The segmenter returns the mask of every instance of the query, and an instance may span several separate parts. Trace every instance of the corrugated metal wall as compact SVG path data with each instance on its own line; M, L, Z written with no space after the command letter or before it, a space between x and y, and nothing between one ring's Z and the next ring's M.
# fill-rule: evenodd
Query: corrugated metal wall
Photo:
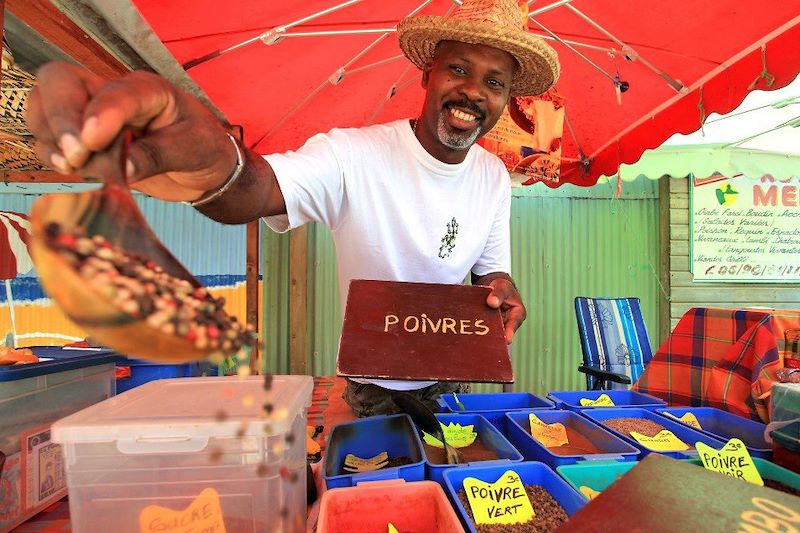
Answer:
M576 370L581 357L572 301L576 295L609 296L639 296L652 343L657 344L659 301L663 297L658 284L659 233L657 181L639 180L625 185L618 199L613 183L587 189L567 186L554 190L539 186L515 189L512 205L512 268L530 315L512 345L516 378L515 389L541 393L552 389L582 389L586 383ZM326 228L315 225L309 233L309 292L308 323L312 356L311 367L315 375L333 374L341 320L341 315L332 238ZM277 372L287 368L287 325L270 323L269 314L281 321L286 321L288 239L264 232L265 269L265 327L269 356L268 364L276 364ZM479 385L476 390L492 390L498 387Z

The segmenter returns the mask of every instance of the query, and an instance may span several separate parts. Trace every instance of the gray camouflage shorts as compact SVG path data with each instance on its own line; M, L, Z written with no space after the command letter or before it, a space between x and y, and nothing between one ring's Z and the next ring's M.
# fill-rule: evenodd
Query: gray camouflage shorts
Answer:
M348 379L342 397L351 408L356 416L361 417L396 414L401 411L392 400L391 395L394 391L372 384L362 384ZM457 393L468 393L470 389L470 383L450 382L438 382L433 385L421 389L405 391L413 395L424 403L434 412L439 411L436 401L440 394Z

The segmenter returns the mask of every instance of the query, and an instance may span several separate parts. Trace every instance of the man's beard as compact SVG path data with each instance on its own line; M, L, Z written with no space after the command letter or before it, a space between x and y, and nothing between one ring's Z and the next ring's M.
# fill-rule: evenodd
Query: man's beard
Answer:
M440 142L447 147L454 150L466 150L474 144L480 136L482 132L482 128L480 125L474 130L470 132L460 132L455 130L447 123L446 114L450 110L446 110L439 115L437 129L437 136Z

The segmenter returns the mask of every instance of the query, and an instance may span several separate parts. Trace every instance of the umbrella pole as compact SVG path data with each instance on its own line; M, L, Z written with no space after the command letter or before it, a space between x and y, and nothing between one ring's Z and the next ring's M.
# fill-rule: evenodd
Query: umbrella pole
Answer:
M16 337L17 333L16 328L15 314L13 298L10 280L6 279L5 282L7 300L9 308L10 317L12 328L12 334L11 338L12 342L11 348L16 348Z

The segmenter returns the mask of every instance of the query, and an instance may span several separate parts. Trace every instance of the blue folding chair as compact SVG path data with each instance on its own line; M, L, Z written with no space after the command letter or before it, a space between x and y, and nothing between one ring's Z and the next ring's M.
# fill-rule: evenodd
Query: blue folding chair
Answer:
M587 390L627 389L630 384L637 381L652 357L652 352L638 298L598 298L576 297L574 301L584 363L577 369L586 375Z

